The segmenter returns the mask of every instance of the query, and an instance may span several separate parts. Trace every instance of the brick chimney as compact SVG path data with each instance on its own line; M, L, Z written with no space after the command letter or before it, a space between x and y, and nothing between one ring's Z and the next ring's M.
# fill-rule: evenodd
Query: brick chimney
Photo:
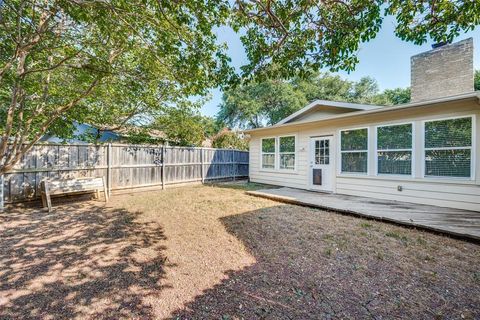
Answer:
M411 57L411 102L417 102L472 92L474 91L473 47L473 38L469 38L458 42L450 44L440 44L432 46L434 49Z

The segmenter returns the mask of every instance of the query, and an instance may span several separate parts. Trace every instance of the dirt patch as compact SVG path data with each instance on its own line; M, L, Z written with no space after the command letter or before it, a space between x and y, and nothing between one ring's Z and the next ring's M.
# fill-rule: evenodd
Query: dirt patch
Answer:
M35 318L117 319L122 318L236 319L381 318L480 318L480 251L477 245L429 233L349 216L285 204L245 195L242 186L237 185L197 186L115 196L107 206L97 201L68 204L56 207L52 213L30 209L15 209L0 215L0 310L2 319Z

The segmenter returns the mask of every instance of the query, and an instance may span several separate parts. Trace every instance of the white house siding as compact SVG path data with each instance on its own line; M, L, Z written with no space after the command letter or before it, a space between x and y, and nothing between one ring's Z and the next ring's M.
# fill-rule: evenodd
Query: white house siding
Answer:
M295 172L280 171L276 171L264 169L261 168L261 139L252 139L250 143L250 151L249 155L250 159L249 165L250 175L250 180L256 182L268 184L298 188L306 188L306 182L305 177L307 173L307 161L306 156L309 155L305 152L299 152L299 144L298 137L297 135L296 148L296 168Z
M480 106L472 101L451 103L392 111L387 113L366 115L354 118L323 121L312 124L294 125L253 132L250 145L250 178L252 182L257 182L303 189L309 189L309 146L310 137L326 135L332 135L336 151L333 165L335 166L334 193L370 197L379 199L394 200L480 211ZM423 161L422 157L423 149L423 120L429 120L468 115L474 115L474 135L472 152L475 162L474 179L438 178L422 178L422 171ZM413 176L404 176L376 175L374 144L375 144L375 126L406 122L414 122L414 158L412 166L414 172ZM369 173L365 175L339 174L339 151L338 140L339 130L359 127L368 127L370 131L369 138ZM289 173L261 169L261 139L265 137L279 136L296 135L296 171ZM398 186L402 186L402 191L398 191Z

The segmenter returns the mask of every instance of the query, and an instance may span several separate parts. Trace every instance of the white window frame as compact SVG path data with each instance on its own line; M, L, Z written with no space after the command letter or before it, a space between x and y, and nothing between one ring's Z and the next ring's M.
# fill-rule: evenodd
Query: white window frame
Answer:
M278 170L281 171L292 172L296 172L297 168L297 135L295 134L289 134L287 135L277 136L278 149L276 149L278 154L277 160L278 164ZM285 137L294 137L294 141L295 145L294 152L280 152L280 138L284 138ZM280 159L282 154L293 154L294 156L294 169L282 168L281 167Z
M270 136L272 137L264 137L260 138L260 154L261 170L266 171L272 171L276 170L277 166L278 157L277 156L278 151L277 138L274 136ZM274 167L272 168L265 168L263 165L263 155L265 155L266 154L272 154L274 155ZM274 147L275 145L274 151L273 153L271 152L263 152L263 140L267 140L268 139L274 139Z
M462 115L430 119L422 121L422 161L421 165L422 171L422 178L435 180L439 179L448 180L475 180L476 149L476 115L472 114L467 115ZM431 148L425 148L425 124L428 122L433 122L437 121L448 120L460 119L463 118L472 118L472 127L471 134L472 138L470 147L453 147ZM426 151L433 150L464 150L466 149L470 149L471 158L470 161L470 177L461 177L439 176L427 176L425 163L426 157L425 158Z
M339 175L349 176L347 175L356 176L368 176L370 173L370 160L369 162L370 154L370 126L363 126L365 127L346 128L338 130L338 152L339 158L337 170ZM342 151L342 143L342 132L347 131L361 130L362 129L367 129L367 150ZM342 153L359 153L362 152L367 152L367 172L342 172Z
M396 123L384 124L375 126L374 147L375 171L375 176L379 176L402 177L406 178L415 176L415 159L416 161L415 146L416 137L415 134L415 122L403 122L401 123ZM412 128L412 140L411 149L378 149L378 128L384 127L405 125L410 124ZM391 151L411 151L411 175L380 173L378 171L378 152L388 152Z

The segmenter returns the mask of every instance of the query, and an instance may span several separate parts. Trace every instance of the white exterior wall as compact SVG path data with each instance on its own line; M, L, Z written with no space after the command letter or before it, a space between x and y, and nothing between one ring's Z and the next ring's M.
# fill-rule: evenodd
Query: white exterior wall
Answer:
M476 102L452 103L434 106L399 110L381 114L367 115L349 119L323 121L316 124L302 124L270 129L252 133L250 145L250 181L255 182L304 189L309 189L310 169L309 164L310 138L315 136L332 135L335 150L333 154L333 164L335 168L334 183L334 192L344 194L441 206L480 211L480 107ZM441 178L423 177L423 121L470 115L474 115L473 143L472 154L474 161L474 175L471 179L455 178ZM375 148L376 144L375 129L376 125L397 124L413 121L414 131L412 170L412 176L376 175L376 156ZM368 174L340 174L340 150L338 140L340 130L361 127L369 127ZM267 170L261 168L261 138L280 136L296 135L296 171ZM402 186L402 191L397 190L397 186ZM278 154L276 159L278 163Z

